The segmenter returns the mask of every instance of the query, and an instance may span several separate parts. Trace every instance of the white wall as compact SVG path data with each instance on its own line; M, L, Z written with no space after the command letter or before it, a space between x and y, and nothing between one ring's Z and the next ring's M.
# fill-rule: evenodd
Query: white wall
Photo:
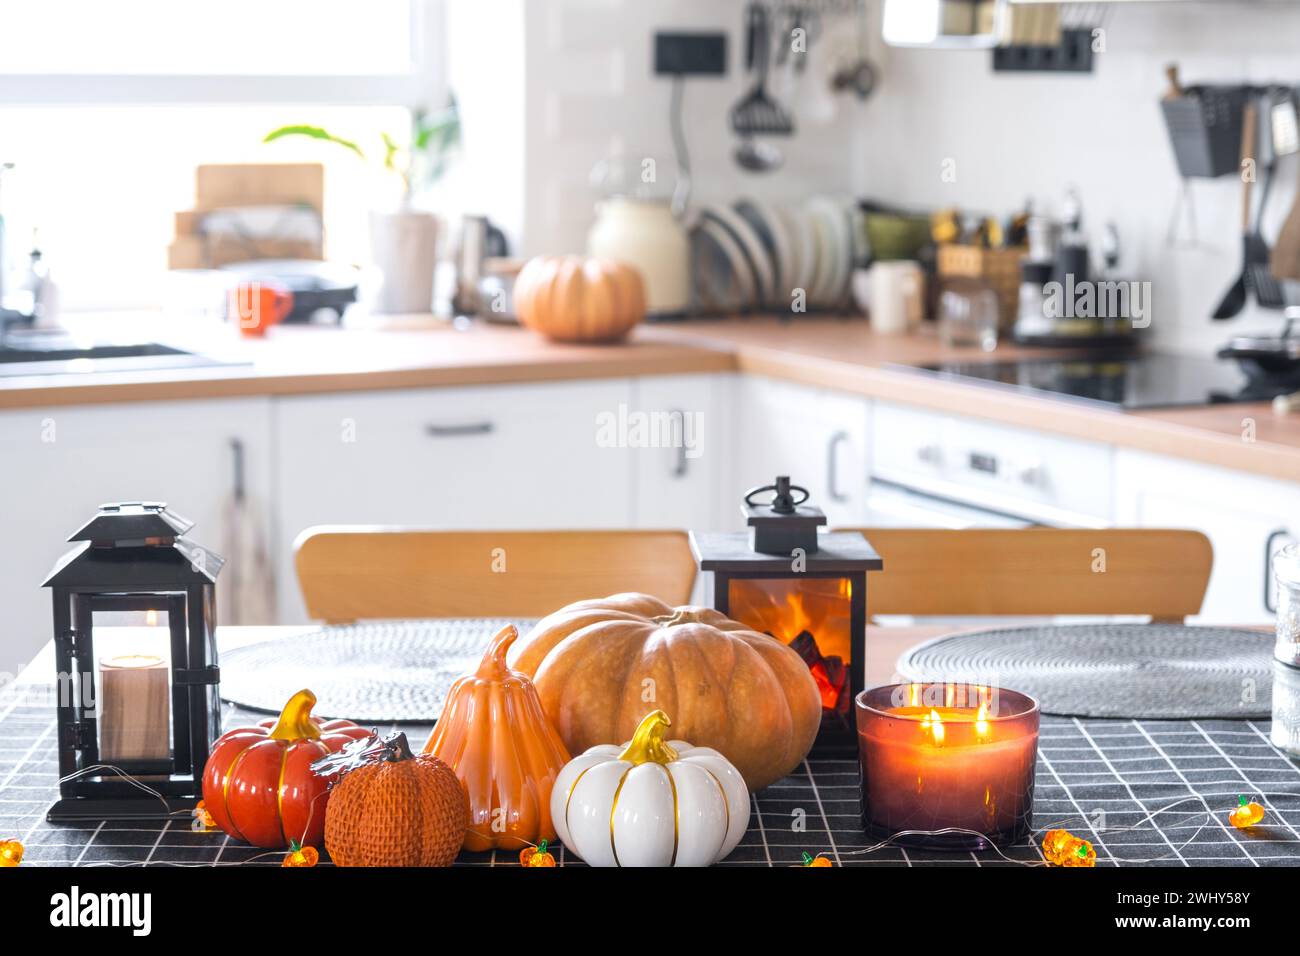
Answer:
M1177 60L1184 82L1300 81L1300 4L1241 2L1111 5L1105 25L1107 52L1098 56L1092 75L993 74L988 53L877 48L884 71L880 90L866 107L855 138L855 185L861 194L928 207L947 204L1003 215L1029 197L1055 208L1069 183L1079 186L1088 221L1095 230L1110 219L1118 224L1125 249L1124 270L1153 282L1153 337L1164 347L1205 351L1245 328L1277 328L1277 314L1253 312L1230 324L1210 323L1208 316L1240 269L1240 183L1233 177L1192 183L1201 247L1172 250L1165 245L1165 230L1175 204L1179 182L1158 102L1165 86L1164 66ZM1289 206L1298 167L1296 156L1281 164L1264 234L1272 240ZM957 182L942 182L939 168L946 157L957 161Z
M466 103L467 170L477 170L479 161L495 164L500 180L465 175L463 199L497 215L521 253L582 251L600 194L587 181L593 164L615 152L659 158L661 175L669 175L672 153L668 115L671 82L652 74L653 33L657 30L725 30L728 34L728 76L687 80L684 114L697 201L729 201L743 195L801 198L815 192L847 192L852 188L855 104L844 98L833 121L819 125L802 116L803 101L797 90L789 95L799 134L780 143L787 156L783 171L762 175L743 172L730 157L736 140L728 127L728 110L749 86L743 71L742 0L655 0L649 3L626 0L493 0L451 0L449 22L452 51L451 84L468 96L471 83L484 84L474 94L479 109L491 109L493 135L481 136L481 112L474 118ZM829 45L814 45L810 63L822 62ZM515 138L511 124L524 131L521 143ZM521 187L523 213L516 212Z

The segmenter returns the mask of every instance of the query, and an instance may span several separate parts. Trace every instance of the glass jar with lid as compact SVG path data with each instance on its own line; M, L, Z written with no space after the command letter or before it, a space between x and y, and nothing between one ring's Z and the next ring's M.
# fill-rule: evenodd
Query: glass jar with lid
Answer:
M1282 548L1273 556L1272 565L1277 588L1275 659L1294 666L1300 666L1300 544L1292 543Z

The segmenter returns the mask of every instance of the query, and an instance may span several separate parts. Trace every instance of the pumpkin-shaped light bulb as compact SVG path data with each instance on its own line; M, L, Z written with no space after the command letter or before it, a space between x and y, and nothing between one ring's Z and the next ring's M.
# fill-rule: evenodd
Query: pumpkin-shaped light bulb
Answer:
M19 866L23 858L24 852L24 845L19 841L15 839L0 841L0 868L10 868Z
M833 866L832 862L826 857L820 854L816 856L811 855L806 851L802 851L802 866L807 867L829 867Z
M556 867L554 856L548 850L548 841L544 839L537 847L525 847L520 854L520 862L523 867Z
M219 829L217 824L211 814L207 809L204 800L199 800L193 811L191 827L194 832L206 833Z
M1239 829L1247 829L1256 825L1262 821L1265 815L1265 810L1260 804L1250 801L1244 796L1240 796L1238 806L1228 816L1233 826Z
M290 840L289 849L282 862L282 867L314 867L319 859L319 853L314 847L301 845L297 840Z

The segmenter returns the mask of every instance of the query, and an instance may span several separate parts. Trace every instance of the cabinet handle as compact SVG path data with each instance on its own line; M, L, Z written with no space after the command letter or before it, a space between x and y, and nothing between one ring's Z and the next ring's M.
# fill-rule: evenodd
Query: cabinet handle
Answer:
M685 443L685 412L681 409L674 408L669 410L669 416L676 421L677 428L672 435L676 449L674 465L670 475L674 478L680 479L686 476L688 469L687 449Z
M830 499L837 502L846 502L850 500L850 496L839 491L837 487L837 462L839 445L850 438L849 434L844 431L838 431L831 436L828 447L827 478L827 488Z
M1288 528L1278 528L1271 532L1266 539L1264 558L1264 607L1267 612L1275 614L1277 610L1274 594L1272 568L1272 558L1274 551L1274 542L1278 539L1292 536Z
M490 421L475 422L445 425L435 424L429 424L425 425L425 431L428 436L437 438L473 436L491 434L494 430L494 424Z
M243 503L246 493L245 445L241 439L232 437L229 441L232 463L232 490L234 501Z

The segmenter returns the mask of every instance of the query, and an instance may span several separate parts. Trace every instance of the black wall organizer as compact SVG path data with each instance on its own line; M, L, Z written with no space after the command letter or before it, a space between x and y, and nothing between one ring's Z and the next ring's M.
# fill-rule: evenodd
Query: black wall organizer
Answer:
M992 64L994 72L1059 72L1090 73L1093 68L1092 29L1067 29L1062 31L1061 44L1054 46L1032 45L1012 45L995 47L992 53Z

